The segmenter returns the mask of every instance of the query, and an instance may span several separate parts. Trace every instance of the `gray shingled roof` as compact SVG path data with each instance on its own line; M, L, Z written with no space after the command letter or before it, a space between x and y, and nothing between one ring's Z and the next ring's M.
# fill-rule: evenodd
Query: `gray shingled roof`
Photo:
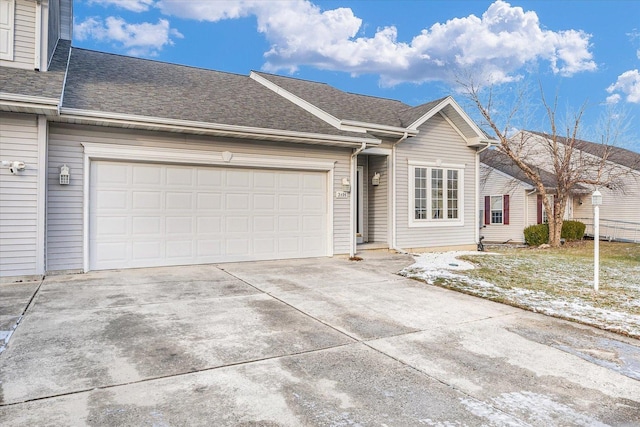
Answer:
M250 127L356 137L368 137L364 134L340 131L285 99L247 76L86 50L73 47L68 74L63 107L100 112L113 113Z
M66 66L71 42L64 40L60 40L53 57L48 72L42 72L6 67L0 67L0 92L12 94L52 99L59 99L62 91Z
M495 149L491 149L480 152L480 161L484 164L527 184L534 186L533 181L505 154ZM528 165L539 174L545 187L551 189L556 188L557 184L556 175L534 166Z
M576 140L575 145L574 145L577 149L596 156L602 158L606 155L608 160L612 162L635 170L640 171L640 153L635 152L627 149L610 145L600 144L582 140ZM527 132L544 137L544 138L551 139L551 135L542 132L532 131L527 131ZM563 137L557 137L558 142L567 145L567 139Z
M345 92L333 87L328 84L258 72L255 73L293 94L341 120L351 120L397 127L406 127L423 115L436 105L440 100L413 107L396 100L382 98Z

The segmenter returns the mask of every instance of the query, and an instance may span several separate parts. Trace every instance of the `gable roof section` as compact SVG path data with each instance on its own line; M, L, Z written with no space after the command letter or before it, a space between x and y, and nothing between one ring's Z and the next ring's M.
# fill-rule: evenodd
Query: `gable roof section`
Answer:
M607 160L640 172L640 153L635 152L621 147L595 143L583 140L576 140L574 147L589 154L602 158L607 155ZM537 135L550 140L553 136L542 132L532 131L524 131L536 135ZM558 136L557 141L565 145L568 144L567 138Z
M379 133L417 135L418 127L436 114L442 114L459 132L470 145L486 145L490 138L477 126L450 96L414 107L395 100L381 98L344 92L327 84L253 71L251 77L276 92L339 129L360 129L374 134Z
M53 114L57 112L63 89L71 42L64 40L60 40L53 55L48 71L44 72L6 67L0 67L0 110L19 112L33 112L43 114Z
M224 125L229 129L274 130L281 133L298 133L333 136L344 139L365 139L376 145L376 140L366 135L338 130L304 110L293 106L289 102L246 76L74 48L71 55L61 112L66 115L90 118L97 117L136 121L145 123L156 122L204 126L212 124Z
M327 84L253 71L251 75L261 77L299 98L315 106L339 120L376 124L394 127L404 127L399 118L397 112L411 107L400 101L344 92Z
M500 151L494 149L492 150L486 150L480 153L480 161L484 164L526 184L535 187L533 182L508 156ZM528 165L539 174L545 187L549 189L554 189L557 184L557 180L555 174L551 173L533 165Z

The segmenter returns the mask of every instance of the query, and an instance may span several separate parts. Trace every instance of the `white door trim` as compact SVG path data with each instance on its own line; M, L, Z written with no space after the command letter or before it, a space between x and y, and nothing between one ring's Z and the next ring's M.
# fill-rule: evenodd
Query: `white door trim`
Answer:
M357 166L356 180L357 188L357 220L358 218L356 229L356 243L359 244L364 243L364 180L365 182L364 173L364 166Z

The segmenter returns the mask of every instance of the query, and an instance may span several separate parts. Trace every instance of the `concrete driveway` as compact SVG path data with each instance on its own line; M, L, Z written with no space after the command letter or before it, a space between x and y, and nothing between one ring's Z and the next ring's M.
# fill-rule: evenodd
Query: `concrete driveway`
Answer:
M350 425L402 426L505 425L640 425L640 342L587 327L501 305L397 276L393 273L412 263L412 257L373 251L360 262L332 258L130 270L47 277L42 284L0 285L0 320L15 317L29 304L5 351L0 356L0 424L13 426L56 425L134 426L235 425L253 426Z

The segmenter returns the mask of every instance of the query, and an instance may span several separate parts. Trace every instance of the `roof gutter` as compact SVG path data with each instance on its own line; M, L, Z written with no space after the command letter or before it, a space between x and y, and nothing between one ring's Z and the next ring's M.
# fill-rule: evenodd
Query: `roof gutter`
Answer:
M345 130L350 130L351 128L360 129L364 129L368 131L371 131L396 135L404 135L415 136L420 132L416 129L413 129L370 123L352 120L340 120L340 129Z
M58 99L31 96L8 93L0 92L0 107L11 107L42 110L49 110L56 113L58 106Z
M197 134L208 134L222 136L228 136L254 138L267 138L293 142L351 147L362 144L379 145L381 140L368 137L357 137L303 132L212 123L184 120L101 112L86 110L66 108L60 108L60 115L62 119L84 121L92 121L109 124L155 130L191 132Z
M367 146L367 142L363 142L359 148L355 149L351 155L350 162L350 183L351 187L350 198L350 219L349 223L350 235L350 257L354 257L356 253L356 242L355 217L358 213L357 212L356 200L357 196L356 185L357 158L358 154L365 150Z

